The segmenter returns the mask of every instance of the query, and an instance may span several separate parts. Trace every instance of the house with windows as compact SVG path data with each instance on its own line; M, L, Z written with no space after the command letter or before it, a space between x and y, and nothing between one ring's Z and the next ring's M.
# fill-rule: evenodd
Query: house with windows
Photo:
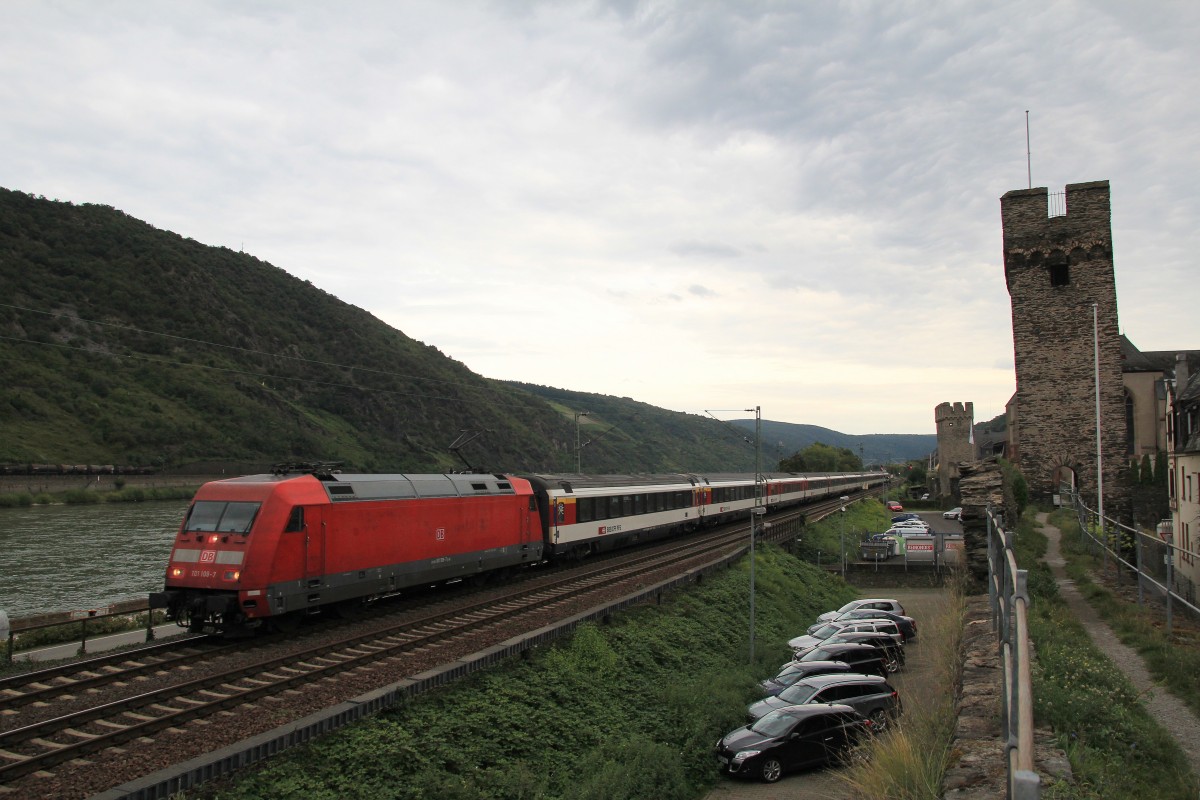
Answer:
M1168 405L1166 438L1168 450L1168 489L1171 512L1172 542L1176 546L1175 573L1176 592L1194 605L1197 601L1197 588L1200 583L1200 371L1191 371L1185 353L1178 356L1173 379L1166 384Z

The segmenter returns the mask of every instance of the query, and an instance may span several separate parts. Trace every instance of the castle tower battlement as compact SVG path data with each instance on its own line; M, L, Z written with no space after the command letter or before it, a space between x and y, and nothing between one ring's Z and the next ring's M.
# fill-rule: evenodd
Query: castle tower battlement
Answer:
M1019 464L1035 496L1050 497L1062 482L1074 482L1085 493L1096 493L1096 341L1099 347L1100 411L1105 497L1122 495L1120 480L1126 449L1124 398L1111 227L1110 187L1108 181L1070 184L1052 212L1047 188L1010 191L1001 198L1005 279L1011 301L1016 382L1016 406L1020 427Z
M938 465L937 470L937 491L940 498L948 498L956 495L959 476L958 463L975 460L971 433L973 425L973 402L944 402L935 407L935 421L937 436Z

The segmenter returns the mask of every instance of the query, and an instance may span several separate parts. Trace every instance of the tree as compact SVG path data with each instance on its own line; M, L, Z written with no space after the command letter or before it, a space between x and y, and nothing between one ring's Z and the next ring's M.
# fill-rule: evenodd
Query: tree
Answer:
M848 448L836 448L821 442L815 442L807 447L780 461L779 470L787 472L849 472L862 470L862 463L860 457Z
M1141 485L1155 485L1155 478L1150 457L1147 453L1141 460L1140 481Z

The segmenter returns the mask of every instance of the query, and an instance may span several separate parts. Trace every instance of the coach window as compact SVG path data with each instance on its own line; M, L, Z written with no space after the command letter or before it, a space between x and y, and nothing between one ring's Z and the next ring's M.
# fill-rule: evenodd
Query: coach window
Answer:
M576 522L591 522L593 518L593 503L591 498L578 498L576 506Z
M621 516L630 516L633 512L633 499L631 495L625 495L621 497L622 511Z
M284 532L300 532L304 530L304 514L303 507L297 506L292 509L286 526Z
M646 509L645 499L645 495L641 494L633 495L633 513L636 515L644 514Z
M613 519L621 517L621 498L618 496L613 496L608 498L608 502L609 514L608 518Z

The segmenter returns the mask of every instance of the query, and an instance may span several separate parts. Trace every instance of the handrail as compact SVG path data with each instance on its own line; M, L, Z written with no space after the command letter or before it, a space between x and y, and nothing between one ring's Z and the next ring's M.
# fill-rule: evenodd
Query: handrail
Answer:
M989 506L985 513L988 529L989 597L993 627L998 636L1003 685L1002 702L1002 723L1008 759L1008 797L1012 800L1039 800L1041 779L1034 770L1033 715L1031 661L1028 627L1028 607L1027 570L1019 569L1012 548L1012 537Z
M1166 632L1172 634L1174 605L1178 603L1195 615L1200 616L1200 607L1190 602L1177 591L1181 576L1173 570L1177 561L1197 558L1179 545L1160 536L1139 530L1107 516L1100 520L1098 512L1085 504L1078 493L1064 486L1061 491L1075 511L1081 532L1081 538L1094 551L1098 547L1103 555L1106 569L1109 557L1112 557L1118 582L1121 578L1121 566L1138 575L1138 605L1144 605L1144 590L1146 586L1152 587L1162 594L1165 600ZM1124 538L1129 547L1123 549L1120 541ZM1131 555L1135 559L1133 564L1127 558ZM1094 533L1098 529L1101 535Z
M154 641L153 612L146 598L114 604L103 609L97 609L36 615L32 617L5 619L6 625L0 623L0 638L6 640L0 662L12 663L16 654L15 640L18 635L38 630L75 625L79 627L79 635L62 643L80 641L79 654L85 654L88 636L88 621L119 617L132 617L146 612L145 642Z

